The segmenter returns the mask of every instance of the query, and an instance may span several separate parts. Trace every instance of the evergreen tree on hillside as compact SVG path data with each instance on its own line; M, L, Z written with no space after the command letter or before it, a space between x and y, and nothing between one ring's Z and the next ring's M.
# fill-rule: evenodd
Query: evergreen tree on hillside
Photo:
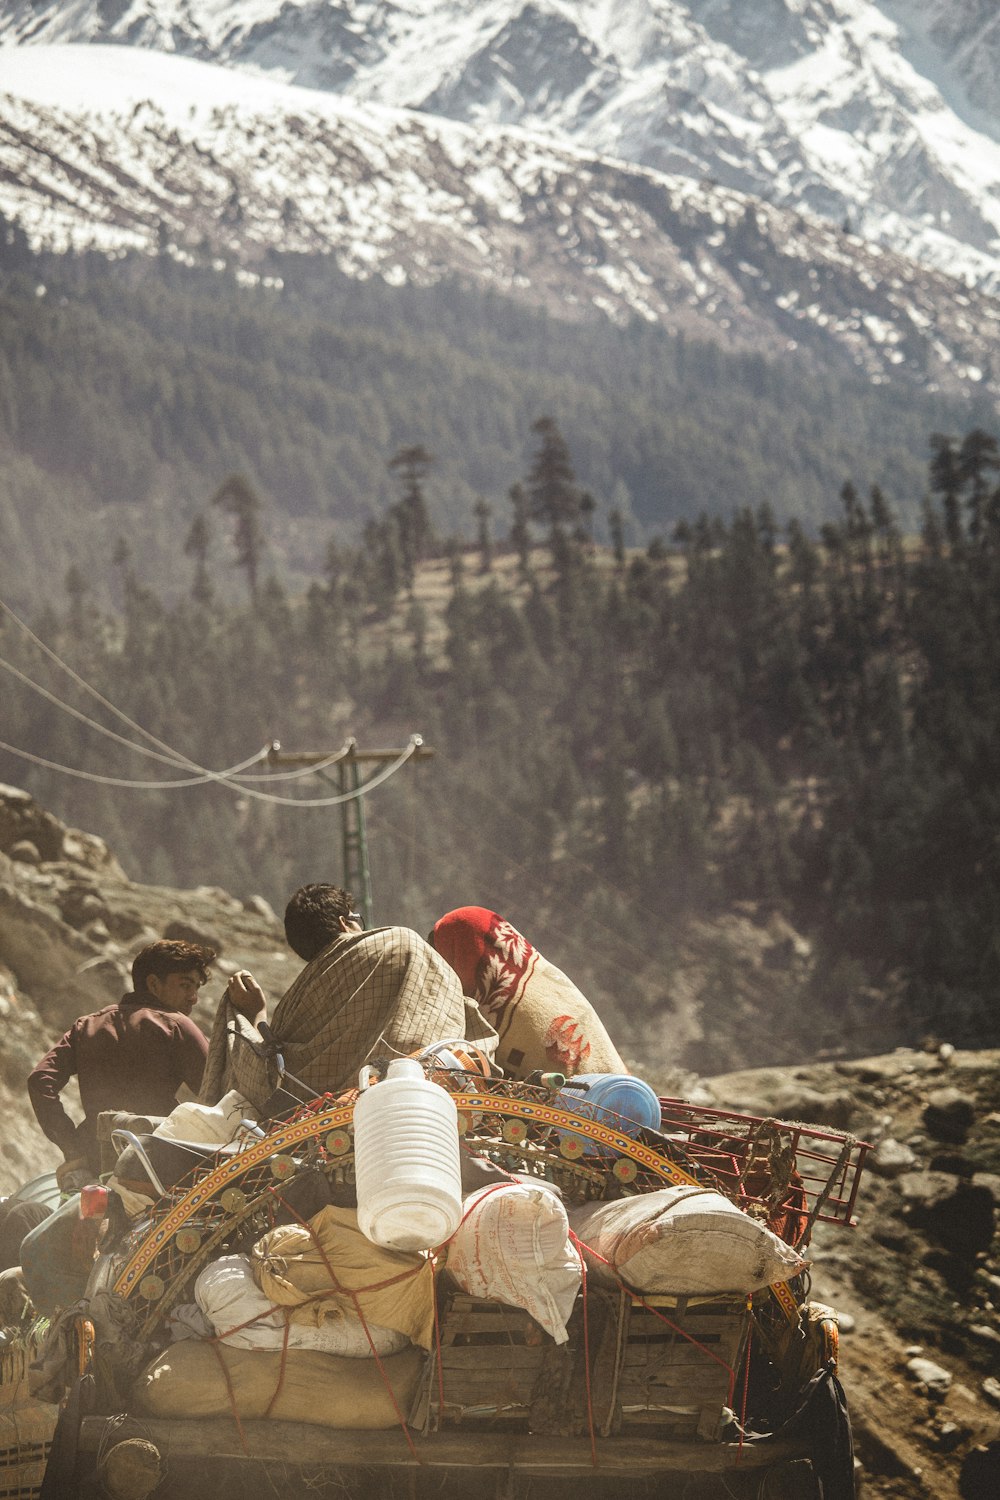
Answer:
M402 447L389 462L388 468L399 476L401 487L401 497L391 511L397 525L406 587L412 590L416 565L430 554L433 544L433 535L423 488L423 484L434 458L421 444Z
M977 547L982 543L986 526L986 509L991 483L1000 468L1000 455L996 438L977 427L965 435L958 452L956 462L957 477L966 491L967 527L970 543Z
M249 481L243 475L235 474L228 477L212 495L210 504L223 510L234 519L233 541L236 566L245 570L251 602L257 599L259 572L263 556L264 537L260 522L261 499Z
M550 540L555 544L579 520L581 498L567 446L555 420L546 415L533 422L531 431L540 439L525 485L530 518L548 528Z
M529 523L529 502L523 486L518 482L510 487L508 495L513 514L509 532L510 545L517 551L522 577L526 577L530 570L530 547L531 543Z
M187 534L184 544L185 555L194 558L195 569L191 592L193 600L206 606L211 603L214 592L208 567L208 559L211 543L211 526L205 513L199 513L193 520Z
M492 507L480 496L473 508L477 524L477 543L480 554L480 572L487 575L492 569L493 561L493 545L490 524L492 513Z
M929 473L930 492L941 497L944 515L944 535L950 547L955 548L962 546L962 526L959 499L962 481L955 439L951 436L935 432L930 438L931 458Z

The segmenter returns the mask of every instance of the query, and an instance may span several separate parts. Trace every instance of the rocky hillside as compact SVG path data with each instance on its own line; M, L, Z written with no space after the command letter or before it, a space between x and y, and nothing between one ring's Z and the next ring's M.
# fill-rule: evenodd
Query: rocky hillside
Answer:
M842 1313L842 1371L852 1411L864 1495L926 1500L994 1500L1000 1491L1000 1260L1000 1051L957 1052L943 1038L926 1050L745 1071L705 1080L670 1069L665 1039L635 1030L632 1061L661 1091L716 1107L807 1122L851 1133L874 1147L859 1199L856 1229L820 1225L813 1242L812 1295ZM251 967L271 994L280 993L298 970L273 912L259 896L241 903L216 887L179 891L134 884L100 838L65 827L22 792L8 786L0 790L0 1012L6 1032L0 1074L0 1104L8 1124L0 1149L0 1191L5 1192L54 1165L56 1153L40 1135L27 1107L22 1082L36 1059L76 1015L120 997L133 953L158 935L191 936L218 949L219 984L211 983L195 1017L208 1029L224 976L238 966ZM751 982L782 982L777 955L794 968L797 938L790 928L764 934L744 917L736 917L718 936L731 960L741 941ZM711 961L711 934L694 933L674 983L696 995ZM739 966L732 964L734 1013L739 1011Z
M0 1109L10 1124L0 1148L0 1193L6 1193L59 1162L59 1152L41 1135L27 1104L24 1082L34 1064L76 1016L117 1001L130 986L129 969L136 951L157 937L172 936L211 944L218 954L219 983L207 985L194 1017L208 1031L227 975L240 966L250 967L270 994L280 994L301 966L285 944L281 925L263 897L241 902L209 886L183 892L132 883L101 839L66 827L17 788L0 787L0 1014L6 1035L0 1059Z
M863 1181L855 1230L820 1225L813 1239L812 1296L841 1312L841 1360L863 1480L861 1493L944 1500L987 1500L1000 1494L1000 1088L1000 1051L956 1052L946 1042L931 1052L907 1052L791 1068L754 1070L691 1083L692 1091L726 1108L829 1125L850 1132L874 1146Z

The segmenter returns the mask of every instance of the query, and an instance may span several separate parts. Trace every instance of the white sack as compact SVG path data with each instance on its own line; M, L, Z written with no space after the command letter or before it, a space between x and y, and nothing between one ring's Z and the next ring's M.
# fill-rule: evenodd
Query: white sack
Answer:
M193 1101L179 1103L152 1133L156 1137L171 1140L221 1146L229 1144L235 1137L244 1118L254 1118L256 1113L247 1099L236 1090L231 1090L214 1105L209 1106Z
M798 1274L807 1262L761 1222L750 1217L718 1192L696 1186L677 1186L606 1203L590 1203L570 1210L570 1224L582 1243L597 1254L588 1258L588 1268L600 1282L612 1282L614 1273L639 1292L677 1294L750 1293Z
M519 1182L481 1189L463 1199L463 1219L448 1248L447 1268L463 1290L479 1298L525 1309L559 1344L567 1341L566 1325L583 1278L579 1258L570 1240L567 1214L560 1197L543 1186Z
M285 1343L285 1310L273 1306L254 1281L248 1257L240 1255L223 1256L208 1265L199 1275L194 1288L196 1301L223 1343L237 1348L267 1350L281 1349ZM405 1334L368 1323L371 1343L359 1316L344 1313L342 1317L328 1320L317 1327L293 1322L289 1325L287 1343L288 1348L307 1349L354 1358L372 1357L372 1342L379 1356L395 1353L410 1344Z

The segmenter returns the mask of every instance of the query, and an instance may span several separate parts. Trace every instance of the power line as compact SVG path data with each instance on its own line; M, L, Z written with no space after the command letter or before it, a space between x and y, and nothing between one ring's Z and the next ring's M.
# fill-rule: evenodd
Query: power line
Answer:
M204 773L206 769L178 753L119 709L83 678L38 636L29 627L1 598L0 611L7 615L40 650L86 692L90 694L121 721L159 747L175 764Z
M184 789L213 782L225 785L236 794L275 804L298 807L327 807L349 801L388 779L416 750L423 741L415 735L396 762L358 789L329 798L289 798L266 792L229 779L273 753L274 746L268 746L235 767L216 772L179 753L129 717L82 677L28 627L4 601L0 599L0 608L48 658L120 720L159 746L165 755L134 744L63 701L8 662L0 658L0 663L28 686L80 721L131 749L164 762L196 771L198 776L174 782L150 782L107 776L66 766L1 742L0 747L28 761L78 778L134 790L161 790ZM348 741L341 749L321 758L313 758L311 764L295 770L247 780L277 780L296 779L335 764L351 754L352 742Z
M190 764L185 757L174 753L167 755L135 743L88 716L50 691L4 658L0 657L0 666L52 704L99 733L138 753L170 765L179 766ZM226 780L239 774L251 765L268 758L272 751L273 745L264 747L252 757L223 771L206 773L194 781L166 783L147 783L151 786L182 786L198 784L216 777ZM285 772L275 771L265 775L245 777L249 781L281 781L299 779L312 773L317 767L308 766ZM321 764L328 767L350 754L351 740L338 751L334 752ZM133 786L142 786L141 782L132 782Z
M0 741L0 748L31 763L78 778L127 789L148 790L171 790L211 784L224 778L225 773L217 773L173 781L144 781L121 778L86 771L80 768L69 767ZM237 772L259 762L267 753L266 748L231 769ZM232 790L239 792L243 790L240 786L231 786Z
M4 658L0 658L0 666L45 699L74 718L103 735L138 753L166 764L177 766L185 762L173 754L165 755L146 746L137 744L98 722L58 697ZM229 775L265 757L267 753L266 746L253 759L220 775Z
M154 791L189 789L197 785L220 784L238 796L248 796L268 803L299 808L321 808L339 805L363 796L390 778L415 753L422 741L420 735L413 735L407 746L392 764L356 789L329 797L313 799L298 798L269 794L227 779L227 773L208 772L200 776L177 781L149 782L110 776L64 765L0 740L0 749L36 765L74 777L124 789ZM269 753L266 747L233 769L239 771L259 761Z

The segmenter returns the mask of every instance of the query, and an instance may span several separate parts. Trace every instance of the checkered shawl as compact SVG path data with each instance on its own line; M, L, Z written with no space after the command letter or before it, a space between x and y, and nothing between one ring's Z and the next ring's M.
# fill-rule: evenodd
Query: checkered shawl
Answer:
M281 1045L287 1071L319 1093L336 1093L356 1085L359 1068L375 1054L407 1055L437 1040L464 1037L475 1040L492 1056L497 1040L495 1031L466 997L452 968L417 933L399 926L340 936L305 967L276 1006L269 1026ZM217 1015L202 1085L201 1101L214 1104L228 1089L237 1088L258 1110L278 1086L275 1065L258 1056L241 1036L259 1044L259 1034L246 1019L236 1014L224 997Z

